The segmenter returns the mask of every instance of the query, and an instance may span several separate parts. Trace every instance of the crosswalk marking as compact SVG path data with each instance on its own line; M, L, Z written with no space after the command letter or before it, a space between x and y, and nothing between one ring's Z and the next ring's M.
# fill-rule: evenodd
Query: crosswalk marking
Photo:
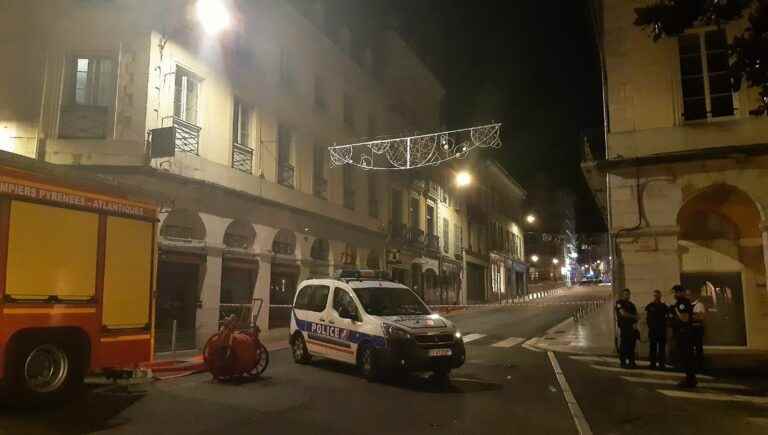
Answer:
M477 340L486 336L485 334L474 333L472 334L464 335L463 338L463 342L466 343Z
M619 359L615 357L593 356L583 356L575 355L569 357L572 359L581 361L602 362L615 363L619 364ZM642 361L636 361L639 363Z
M622 377L625 381L637 383L661 384L668 385L676 385L678 381L670 379L660 379L639 377L623 376ZM749 390L750 388L744 385L710 382L701 382L697 385L703 388L720 389L743 390Z
M525 341L526 339L524 338L514 337L510 337L506 339L492 344L492 347L494 347L509 348L517 345Z
M707 392L688 391L674 390L656 390L660 393L670 397L707 400L739 402L751 403L761 405L768 405L768 397L726 394Z
M661 376L678 377L680 378L685 377L685 374L683 373L671 371L660 371L641 369L628 369L616 367L612 367L596 365L591 365L591 367L600 370L608 371L617 372L628 374L634 373L635 374L641 374ZM712 380L713 378L710 376L697 374L697 378Z

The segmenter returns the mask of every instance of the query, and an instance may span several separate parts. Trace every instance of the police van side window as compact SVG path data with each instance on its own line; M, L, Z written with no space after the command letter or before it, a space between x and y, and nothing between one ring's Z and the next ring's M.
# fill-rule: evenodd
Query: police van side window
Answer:
M298 295L294 304L294 309L308 310L309 308L311 297L313 290L314 286L305 286L300 290Z
M354 301L347 291L337 288L334 291L333 303L333 307L336 312L340 314L344 313L353 314L357 314L357 308Z
M327 286L318 285L313 287L313 289L311 293L309 306L305 309L316 312L321 312L325 310L327 304L328 296L331 289Z

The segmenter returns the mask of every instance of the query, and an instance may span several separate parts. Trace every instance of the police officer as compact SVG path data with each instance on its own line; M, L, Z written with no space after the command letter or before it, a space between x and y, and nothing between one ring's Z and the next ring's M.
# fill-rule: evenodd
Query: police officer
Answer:
M621 298L616 304L616 317L618 325L620 337L620 360L622 368L636 368L635 357L635 343L637 338L636 334L635 325L637 321L637 310L634 304L630 301L631 293L629 289L623 289Z
M692 347L692 354L694 367L697 371L701 371L703 363L703 350L704 328L704 323L706 312L706 307L704 302L701 298L701 290L689 291L692 308L691 329Z
M675 302L670 308L670 315L672 319L673 329L675 335L676 347L679 358L683 369L686 375L685 379L677 385L682 388L694 388L697 384L693 359L692 327L693 309L690 301L687 297L685 289L681 285L677 285L673 287Z
M645 306L646 316L646 320L648 328L650 368L662 370L665 368L666 360L667 323L669 310L666 304L662 303L662 296L660 290L654 290L653 295L653 301Z

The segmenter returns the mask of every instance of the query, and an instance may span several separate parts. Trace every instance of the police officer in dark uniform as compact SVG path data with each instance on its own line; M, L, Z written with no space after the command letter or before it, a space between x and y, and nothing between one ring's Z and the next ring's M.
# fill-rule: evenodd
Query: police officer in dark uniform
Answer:
M631 293L629 289L624 289L621 298L616 304L616 317L618 325L620 337L620 350L619 348L621 366L625 368L636 368L635 357L635 343L637 339L635 325L637 321L637 310L634 304L630 301Z
M667 324L669 310L666 304L662 302L660 290L654 290L653 295L654 300L645 307L646 315L646 322L648 327L649 347L650 368L662 370L665 368L666 358Z
M685 289L680 284L673 287L675 298L675 303L670 306L670 310L675 338L677 351L682 367L687 377L677 385L682 388L692 388L696 387L697 383L693 358L693 333L692 328L693 308L689 299L687 298Z

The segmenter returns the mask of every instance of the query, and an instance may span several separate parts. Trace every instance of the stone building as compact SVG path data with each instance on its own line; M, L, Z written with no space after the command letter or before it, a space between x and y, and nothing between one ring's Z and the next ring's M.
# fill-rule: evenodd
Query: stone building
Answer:
M437 130L443 88L396 33L384 29L364 44L361 55L354 55L349 27L328 28L321 4L300 11L283 1L231 2L232 25L216 36L203 33L192 0L86 2L78 0L60 0L48 2L3 1L0 22L3 43L0 52L7 61L0 72L0 128L4 133L3 149L59 164L74 165L128 183L140 184L166 199L161 217L157 279L156 348L168 348L172 324L176 324L179 347L198 345L217 329L220 316L239 310L255 296L267 302L259 317L262 328L286 325L296 283L311 274L327 274L339 266L384 266L387 238L384 202L388 194L385 177L328 165L327 145L381 134ZM176 149L172 156L148 159L149 131L173 125Z
M718 27L697 27L676 38L666 38L654 43L646 31L633 25L637 2L629 0L594 1L598 26L598 45L603 63L607 137L605 155L582 165L588 181L607 211L607 220L613 242L614 289L631 288L640 304L648 302L654 289L661 289L670 300L670 287L679 283L699 294L708 309L706 345L735 349L768 349L768 291L766 287L766 252L768 248L768 188L768 119L747 113L758 101L757 91L744 87L738 92L732 92L728 79L729 56L726 44L747 25L743 20Z

